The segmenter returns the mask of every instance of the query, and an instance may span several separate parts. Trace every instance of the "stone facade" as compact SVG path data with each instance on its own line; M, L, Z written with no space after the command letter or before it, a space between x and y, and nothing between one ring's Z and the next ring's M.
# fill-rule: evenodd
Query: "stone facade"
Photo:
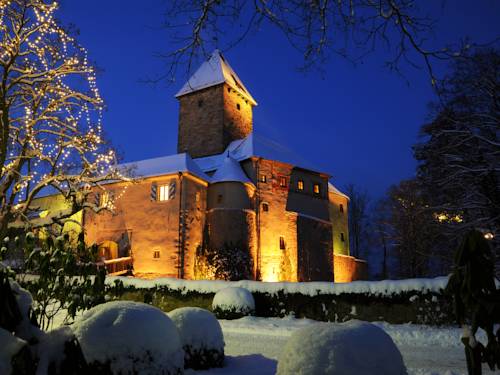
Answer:
M116 197L114 213L87 213L83 219L87 242L100 244L104 248L103 255L116 254L120 256L131 254L136 274L151 274L191 279L201 276L196 264L197 249L206 244L213 250L232 243L247 248L253 261L253 277L265 281L329 281L361 278L363 265L349 255L347 211L348 198L329 184L329 175L303 167L288 160L277 160L253 152L237 159L232 157L241 152L243 140L253 139L252 112L256 103L221 54L216 51L208 62L204 63L177 95L180 105L179 117L178 152L185 153L186 172L157 172L154 177L142 178L126 186L121 183L106 185L106 192ZM174 186L175 193L163 201L158 199L157 187ZM167 165L174 165L175 154L171 159L161 159ZM158 164L156 159L154 163L140 162L145 165ZM96 200L101 192L96 191Z
M250 101L226 84L220 84L179 97L180 108L179 112L178 145L177 149L178 153L187 152L194 158L222 153L231 141L244 138L252 132L252 105ZM203 137L196 135L203 134Z

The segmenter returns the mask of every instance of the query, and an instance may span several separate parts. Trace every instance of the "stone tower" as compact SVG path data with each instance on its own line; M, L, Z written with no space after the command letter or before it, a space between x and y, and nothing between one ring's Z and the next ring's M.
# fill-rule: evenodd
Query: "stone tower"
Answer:
M230 142L244 138L252 132L252 114L253 106L258 105L236 74L219 51L215 50L209 59L205 61L176 95L180 103L177 153L188 152L194 158L222 153Z

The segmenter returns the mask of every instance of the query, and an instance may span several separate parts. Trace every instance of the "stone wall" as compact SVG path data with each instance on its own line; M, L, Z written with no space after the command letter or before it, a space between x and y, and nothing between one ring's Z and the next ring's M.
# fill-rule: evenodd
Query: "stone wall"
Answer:
M173 175L149 178L133 183L120 183L107 185L106 190L110 193L121 197L115 201L115 208L113 213L104 211L98 214L89 211L85 212L84 221L85 239L88 244L100 244L106 241L112 241L128 247L134 262L134 272L139 274L146 273L156 274L173 277L183 276L187 278L193 277L195 247L200 243L204 225L206 206L206 183L196 178L184 175L181 182L178 174ZM151 194L152 184L160 185L176 183L176 192L174 198L166 201L156 201L152 199ZM180 229L179 222L181 211L186 224L184 233ZM181 242L185 251L181 254L178 249Z
M366 261L361 260L353 257L339 254L334 254L334 282L349 282L357 280L366 280L368 276L368 272L367 265Z
M194 158L222 153L231 141L244 138L252 132L252 105L244 98L226 84L214 86L185 95L179 98L180 108L179 113L178 152L189 152L190 156Z
M302 216L297 216L298 270L298 281L333 281L334 276L331 227L330 223Z

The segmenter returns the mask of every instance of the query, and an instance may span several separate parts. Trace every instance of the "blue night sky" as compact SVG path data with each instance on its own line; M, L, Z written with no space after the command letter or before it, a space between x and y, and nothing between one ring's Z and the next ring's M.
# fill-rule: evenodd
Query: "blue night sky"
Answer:
M419 126L427 120L427 105L433 96L429 78L424 70L405 69L407 81L383 67L387 55L381 49L356 66L334 55L324 66L325 75L314 71L304 74L296 70L302 61L300 55L290 47L281 33L265 27L261 32L227 52L225 56L259 104L254 111L254 126L258 132L287 146L333 176L332 180L340 189L350 182L368 190L373 197L378 197L392 184L414 175L416 164L412 156L411 146L416 142ZM163 72L164 62L153 55L157 52L167 52L172 50L166 29L160 29L166 4L165 0L106 0L62 1L59 17L66 23L73 23L80 31L79 41L89 51L89 56L103 71L98 78L98 85L107 104L104 123L107 134L126 162L176 153L178 105L174 95L188 77L179 74L177 82L171 85L164 83L153 85L142 83L143 79ZM436 33L436 43L448 43L469 35L473 42L487 42L499 35L500 2L494 0L444 1L444 8L436 11L442 17ZM437 2L428 0L421 3L433 4Z

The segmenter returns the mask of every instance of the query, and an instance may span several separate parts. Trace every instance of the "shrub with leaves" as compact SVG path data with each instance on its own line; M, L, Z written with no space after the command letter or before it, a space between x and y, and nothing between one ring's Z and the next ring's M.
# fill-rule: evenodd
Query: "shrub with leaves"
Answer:
M223 280L234 281L248 279L252 279L252 259L248 249L240 244L226 243L221 248L217 248L200 246L197 250L197 257L196 271L198 278Z
M16 275L16 279L30 291L34 300L32 316L43 330L50 328L56 315L65 310L66 312L65 322L73 320L79 311L86 310L104 301L105 291L105 268L99 268L96 264L98 250L96 246L87 247L84 242L82 234L74 245L67 234L55 238L49 236L41 241L30 231L22 242L18 237L14 241L13 247L17 248L21 247L25 256L23 272Z

